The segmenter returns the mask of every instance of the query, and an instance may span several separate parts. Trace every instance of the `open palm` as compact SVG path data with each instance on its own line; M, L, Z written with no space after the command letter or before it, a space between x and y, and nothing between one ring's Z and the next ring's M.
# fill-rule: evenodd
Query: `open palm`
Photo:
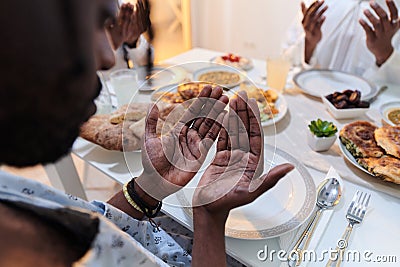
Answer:
M364 30L366 34L366 44L368 48L374 55L378 66L382 65L390 56L393 52L392 39L397 32L400 28L400 22L398 19L398 10L394 2L387 0L386 3L390 13L390 17L386 12L379 4L375 3L370 4L372 8L378 16L378 18L374 15L368 10L363 11L369 22L369 23L362 19L359 21ZM372 27L368 24L370 23Z
M212 144L218 136L225 113L224 109L228 101L227 96L223 95L220 87L213 88L205 87L201 92L199 96L191 105L171 131L165 135L157 136L156 131L158 116L158 107L154 105L148 115L146 123L145 139L143 147L142 160L144 171L142 176L138 181L142 188L149 189L154 198L161 199L178 190L189 182L197 172L203 163Z
M194 195L193 204L196 206L202 206L209 212L218 216L226 217L231 209L247 204L255 200L259 196L273 186L288 172L294 168L289 164L285 164L278 166L273 169L266 175L259 177L263 170L263 138L260 123L260 116L258 107L254 99L248 100L246 93L240 92L238 99L231 100L229 116L225 116L217 146L217 153L212 163L206 170L201 179Z

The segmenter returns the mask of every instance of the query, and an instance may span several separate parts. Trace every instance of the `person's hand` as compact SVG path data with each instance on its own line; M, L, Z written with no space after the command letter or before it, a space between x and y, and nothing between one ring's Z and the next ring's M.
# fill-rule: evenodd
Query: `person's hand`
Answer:
M134 47L138 39L142 33L146 31L148 26L149 20L149 12L146 7L141 0L136 3L135 7L129 3L126 3L121 6L118 16L115 22L111 22L107 27L111 37L113 44L115 50L123 44L123 43L127 43L129 46Z
M376 65L381 66L390 56L393 52L394 49L392 45L392 38L399 29L400 27L400 22L398 18L398 10L393 0L386 0L386 3L389 9L390 13L390 18L383 8L375 2L371 2L370 5L375 12L378 16L378 18L372 14L369 10L365 10L364 13L367 18L372 25L372 27L364 20L360 18L359 22L364 29L366 33L366 43L368 48L374 55L376 59Z
M260 124L260 113L256 101L253 99L248 100L246 92L240 92L238 98L230 101L230 107L229 116L225 116L217 145L217 153L211 165L207 168L200 181L193 198L193 203L195 214L204 213L204 212L214 218L218 218L218 222L225 222L230 210L237 207L250 203L273 186L287 173L293 169L292 164L283 164L274 168L264 175L260 177L260 175L263 171L263 141L262 130Z
M154 105L147 116L144 141L142 148L142 162L144 170L143 174L136 180L140 187L155 199L160 200L184 186L192 179L202 165L211 146L219 134L225 113L224 109L229 100L227 96L222 95L223 91L219 86L213 89L207 85L200 93L172 130L168 134L157 137L156 131L159 111L156 105Z
M305 62L308 63L311 58L314 51L317 45L322 38L322 34L321 27L324 22L326 17L323 15L328 7L326 6L322 7L325 1L316 1L307 8L304 2L301 2L301 8L303 15L302 25L305 33Z

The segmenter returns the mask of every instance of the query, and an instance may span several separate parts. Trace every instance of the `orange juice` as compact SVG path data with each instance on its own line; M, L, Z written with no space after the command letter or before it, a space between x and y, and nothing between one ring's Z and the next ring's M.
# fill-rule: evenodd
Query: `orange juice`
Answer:
M287 79L287 77L290 67L290 62L287 60L283 58L271 58L267 59L267 86L278 90L282 92L285 87Z

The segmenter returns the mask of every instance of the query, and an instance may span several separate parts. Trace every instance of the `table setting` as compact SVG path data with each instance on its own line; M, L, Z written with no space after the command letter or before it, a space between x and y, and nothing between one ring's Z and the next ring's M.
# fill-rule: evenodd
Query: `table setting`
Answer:
M308 126L312 120L320 119L333 122L339 131L347 125L356 120L369 121L380 127L388 121L387 112L399 107L400 86L387 84L385 89L381 91L382 85L374 85L363 79L344 74L327 71L302 71L293 67L288 73L285 89L275 89L280 100L276 105L279 113L263 124L266 160L265 169L284 162L290 162L296 166L295 171L282 180L277 186L254 203L231 211L226 226L226 248L228 254L247 266L363 266L367 262L377 261L379 256L397 256L397 261L400 261L395 240L400 238L400 231L398 226L399 214L392 212L400 208L400 185L382 181L360 166L338 137L329 150L317 152L310 148L307 142ZM213 61L224 53L199 48L195 48L163 62L162 66L177 66L179 70L178 80L172 78L167 82L160 84L150 90L138 90L131 100L140 103L153 103L155 93L177 93L179 84L183 81L198 81L205 70L214 71L232 70L231 66L213 66ZM79 137L74 145L72 153L118 182L122 184L141 173L142 169L140 152L118 151L110 151ZM310 83L319 85L327 83L325 76L334 76L335 81L344 78L344 84L355 83L347 88L340 87L336 91L347 89L360 89L363 100L372 100L367 112L351 118L335 118L320 98L334 92L330 89L322 92L306 86ZM163 212L187 228L193 229L190 205L192 190L196 184L196 176L188 188L166 198L163 202ZM251 67L231 71L238 74L241 82L243 78L266 92L269 88L264 79L267 68L266 61L251 59ZM362 252L368 251L372 252L368 259L362 256L360 261L350 260L330 260L325 250L331 250L346 254L345 248ZM305 250L314 252L319 258L313 260L293 258L278 257L278 252L283 250L287 254L293 251L301 252ZM118 104L110 80L105 80L116 108ZM230 90L226 94L233 94L241 89L239 85L227 84ZM396 262L387 262L387 266L396 266ZM317 84L311 81L317 79Z

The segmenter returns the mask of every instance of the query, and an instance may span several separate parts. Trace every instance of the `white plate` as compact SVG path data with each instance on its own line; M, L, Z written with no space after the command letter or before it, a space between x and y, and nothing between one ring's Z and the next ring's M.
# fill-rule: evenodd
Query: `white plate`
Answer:
M368 100L375 96L377 92L376 86L361 77L348 73L339 71L327 70L316 70L309 70L301 72L295 75L293 79L294 83L303 91L307 94L317 97L321 97L333 93L337 91L341 92L347 89L355 90L356 89L361 92L362 100Z
M151 85L148 85L145 79L146 72L146 68L142 67L138 68L138 77L139 91L153 91L161 87L169 84L178 83L182 82L186 77L187 73L183 68L177 66L167 67L169 68L158 66L154 66L152 72L150 79L151 81Z
M241 72L234 68L228 66L218 65L219 66L215 66L203 68L198 70L193 73L193 81L200 81L199 79L201 75L206 74L204 73L219 71L224 71L238 74L240 77L239 81L235 83L224 84L220 84L221 86L229 88L232 88L236 86L242 82L244 78L244 76Z
M375 176L366 169L360 165L358 163L354 157L347 149L345 145L341 142L340 138L338 138L338 145L342 153L347 160L353 165L357 168L366 173L372 176Z
M230 212L225 229L225 235L229 237L244 239L264 239L279 236L293 230L301 225L310 215L315 207L316 195L316 190L315 185L311 176L303 165L297 160L286 152L265 144L265 157L272 160L273 165L290 162L295 166L295 169L284 177L279 183L252 203L235 209ZM177 193L178 200L184 207L186 214L192 218L192 209L189 208L193 194L193 190L182 190ZM268 171L271 165L271 161L266 161L264 170Z
M268 86L260 84L254 84L254 86L263 90L272 90L276 92L278 94L278 98L275 104L275 106L279 111L279 112L276 116L271 119L261 122L261 125L264 127L270 126L275 124L281 120L283 119L287 112L288 108L287 103L285 98L280 92L275 89L269 88ZM231 89L228 93L232 92L233 93L237 92L240 88L241 87L236 87Z
M232 67L240 69L246 71L251 70L253 68L253 64L251 59L245 58L247 59L249 63L240 67L239 66L235 66L234 63L230 63L228 60L228 62L224 61L224 63L222 63L216 62L216 60L219 56L216 56L212 58L211 57L210 61L217 64L223 64ZM221 56L225 56L226 54L222 55ZM243 56L242 58L244 58Z
M384 121L390 125L395 126L399 126L395 124L388 119L388 113L392 110L396 109L400 109L400 101L393 101L395 102L391 102L383 104L380 108L380 112Z

